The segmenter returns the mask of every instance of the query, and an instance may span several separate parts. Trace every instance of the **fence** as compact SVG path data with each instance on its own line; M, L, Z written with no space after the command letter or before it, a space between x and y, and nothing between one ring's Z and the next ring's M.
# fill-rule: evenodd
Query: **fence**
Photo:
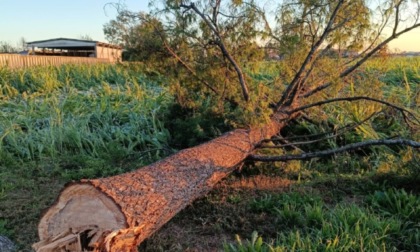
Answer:
M50 65L73 64L87 64L106 63L110 63L110 59L104 59L84 57L75 57L53 56L42 56L28 55L6 54L0 54L0 67L5 66L12 68L19 68L35 66L44 65Z

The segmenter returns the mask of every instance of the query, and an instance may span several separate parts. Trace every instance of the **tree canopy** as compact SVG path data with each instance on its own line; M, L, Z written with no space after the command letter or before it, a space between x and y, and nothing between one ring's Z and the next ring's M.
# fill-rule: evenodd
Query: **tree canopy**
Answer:
M110 40L124 45L132 60L139 60L155 66L155 70L172 77L169 86L184 114L216 118L219 125L221 118L227 127L250 127L265 123L283 106L290 106L296 102L303 105L334 97L341 98L348 95L349 84L361 78L357 71L370 57L387 54L389 42L420 26L420 3L416 1L401 0L397 1L385 0L374 2L359 0L355 1L343 0L285 0L274 3L270 1L202 0L196 1L174 0L155 0L150 2L152 9L151 13L134 13L127 10L121 10L117 18L104 26L104 30ZM273 73L269 79L263 81L254 73L268 70ZM373 87L367 94L376 99L381 98ZM373 81L369 86L374 87L378 81Z
M125 50L123 54L123 59L131 61L158 61L167 54L163 46L163 42L165 39L165 34L160 32L163 29L160 21L149 14L143 12L135 13L125 10L121 10L118 15L117 18L104 25L103 29L106 39L111 43L122 46Z

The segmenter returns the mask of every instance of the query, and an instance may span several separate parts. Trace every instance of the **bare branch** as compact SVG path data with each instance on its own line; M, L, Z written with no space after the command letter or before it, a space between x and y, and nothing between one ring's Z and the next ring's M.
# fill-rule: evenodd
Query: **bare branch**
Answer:
M358 56L351 59L345 63L345 65L349 65L359 59L368 52L372 49L379 40L380 39L384 29L385 29L389 21L390 17L389 15L385 15L381 10L382 21L381 25L380 25L377 33L373 39L368 47L361 52Z
M323 84L322 84L302 95L303 98L307 98L327 88L331 86L332 84L332 82L328 82Z
M223 54L229 61L233 66L237 74L240 84L242 91L243 96L245 101L249 101L249 93L245 78L243 73L240 67L233 57L229 52L226 47L223 41L223 39L219 31L218 32L217 24L213 23L204 15L204 13L199 10L194 3L188 4L190 5L181 4L180 7L185 8L188 10L192 9L195 13L199 15L202 19L213 32L214 34L218 39L216 43L222 52Z
M412 117L416 122L420 123L419 119L417 119L415 115L411 112L406 109L385 101L378 99L370 97L364 96L358 96L354 97L347 97L330 99L310 104L300 107L297 108L287 112L287 113L291 114L295 113L299 111L305 110L312 107L319 106L335 102L346 101L366 100L375 102L380 103L395 109L401 112L402 113L407 124L408 124L407 117L406 113Z
M384 46L401 35L414 29L418 27L420 27L420 23L418 23L401 31L394 34L389 37L377 46L371 51L368 53L362 58L354 65L353 66L348 68L340 74L340 78L343 78L347 76L360 66L368 59L381 49Z
M402 0L400 2L399 0L397 4L396 2L395 10L396 8L395 13L395 19L394 26L392 34L395 35L397 32L398 26L400 21L400 17L399 13L400 11L400 7L402 3Z
M401 31L385 40L368 53L358 61L358 62L341 73L339 77L343 78L347 76L351 73L358 68L372 56L384 46L399 36L418 27L420 27L420 23L408 28L407 28L402 31ZM315 94L331 86L333 82L330 82L323 84L309 91L303 95L302 96L302 97L306 98Z
M193 69L184 61L182 59L167 43L168 42L164 41L164 45L167 50L183 67L193 76L208 88L216 94L218 95L218 91L211 86L208 82L199 77Z
M163 44L168 52L185 68L188 72L203 84L217 95L219 94L217 90L213 87L205 80L199 77L193 69L170 47L165 38L163 34L164 32L154 25L153 22L149 22L153 27L156 32L159 36L163 43ZM143 18L139 17L143 22L148 22L148 20Z
M280 145L272 146L265 146L263 145L258 148L280 148L297 145L305 145L323 141L340 136L349 130L353 129L363 124L369 120L374 116L379 114L381 112L377 112L372 114L368 117L361 121L357 123L352 123L340 128L333 132L323 133L319 134L315 134L304 136L294 137L296 138L311 137L319 137L324 136L323 138L315 139L315 140L296 142L288 143ZM289 138L267 139L267 141L279 140L280 141L286 141L294 138L292 137L291 137Z
M332 14L326 27L325 28L323 33L316 43L312 47L294 78L291 82L280 100L276 105L277 108L280 108L283 104L287 105L292 103L296 97L297 92L302 83L301 84L301 79L304 73L308 66L313 60L315 54L318 49L327 37L332 31L332 27L339 11L345 0L340 0L337 4Z
M380 139L378 140L370 140L362 142L346 145L338 148L327 150L322 151L305 153L297 155L272 156L250 155L248 158L249 160L267 162L279 161L302 160L306 160L308 159L325 157L337 154L371 146L384 145L388 146L393 145L397 145L410 146L417 149L420 148L420 143L412 140L402 139Z

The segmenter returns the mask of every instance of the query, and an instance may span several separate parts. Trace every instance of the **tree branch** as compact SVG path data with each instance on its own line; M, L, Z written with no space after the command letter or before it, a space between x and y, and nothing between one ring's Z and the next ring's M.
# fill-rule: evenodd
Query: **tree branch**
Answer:
M395 10L396 9L395 16L394 29L393 27L392 35L396 35L400 19L399 13L400 9L400 5L402 4L402 0L400 2L399 0L397 4L396 2Z
M195 13L199 15L202 19L213 32L214 34L218 39L217 43L216 43L222 52L223 54L229 61L233 66L237 74L240 84L242 91L243 96L245 101L249 101L249 93L245 78L243 73L240 67L233 57L229 52L226 47L223 41L223 39L220 33L217 28L217 24L213 24L204 14L204 13L199 10L194 3L188 4L190 5L181 4L180 7L185 8L188 10L192 9Z
M338 148L327 150L315 152L305 153L298 155L271 156L251 155L247 158L250 160L255 161L269 162L278 161L302 160L306 160L308 159L325 157L333 155L344 152L346 152L366 147L380 145L387 145L385 146L394 145L401 145L410 146L417 149L420 148L420 143L412 140L402 139L380 139L378 140L370 140L362 142L346 145Z
M348 97L329 99L299 107L290 111L287 111L287 113L291 114L295 113L299 111L305 110L312 107L324 105L330 103L344 101L366 100L375 102L380 103L395 109L401 112L402 113L407 124L408 124L407 117L406 113L412 117L416 121L420 124L420 122L413 113L404 108L398 106L388 102L374 98L369 97L365 96L358 96L354 97Z
M276 148L280 148L297 145L305 145L318 142L324 141L328 139L334 138L343 134L349 130L353 129L363 124L369 120L374 116L380 113L381 112L375 112L368 117L361 121L356 123L348 124L343 127L340 128L333 132L324 133L319 134L315 134L304 136L295 137L287 138L269 139L266 141L277 141L275 140L281 141L285 141L296 138L311 137L320 137L325 136L325 137L317 139L307 141L295 142L288 143L274 146L268 146L262 145L258 147L261 148L267 148L271 149ZM332 134L333 133L333 135L329 135Z
M420 27L420 23L414 25L392 35L385 40L368 53L362 58L354 65L353 66L348 68L340 74L340 78L344 78L345 77L351 73L356 69L359 67L367 60L377 52L384 46L401 35L414 29L418 27Z
M277 108L281 107L284 103L286 105L290 105L296 97L297 92L302 83L301 79L304 73L308 66L313 60L314 56L321 45L327 37L332 31L332 27L339 11L345 0L340 0L337 4L329 20L327 25L324 30L323 33L316 43L314 44L306 57L299 70L286 90L280 100L276 105Z
M158 27L148 20L148 19L137 16L137 18L138 18L144 22L149 22L153 27L156 32L160 38L164 46L169 53L195 78L215 94L220 96L219 92L208 82L199 76L170 46L167 42L164 35L164 31L163 31ZM236 106L237 102L231 99L222 96L223 99L228 102Z
M208 88L216 94L219 95L217 90L212 87L208 82L199 77L191 67L185 62L181 59L179 55L175 53L172 49L167 43L168 42L164 41L164 45L168 52L193 76L202 83Z
M386 39L364 55L364 56L353 65L347 68L342 72L340 73L339 78L343 78L349 75L363 64L383 47L393 40L406 33L416 28L420 27L420 23L417 24L418 20L412 25L398 32L397 31L397 27L399 23L398 16L399 16L399 12L401 5L401 1L395 6L396 10L397 16L394 22L393 31L391 35ZM317 87L305 93L302 97L306 98L327 88L331 86L333 82L328 82Z

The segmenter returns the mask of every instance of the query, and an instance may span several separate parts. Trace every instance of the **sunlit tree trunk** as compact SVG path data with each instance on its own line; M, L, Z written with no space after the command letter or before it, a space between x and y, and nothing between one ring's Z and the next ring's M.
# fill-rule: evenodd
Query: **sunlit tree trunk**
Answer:
M33 246L36 251L59 251L63 249L80 251L84 249L98 251L136 251L139 244L156 231L176 214L196 199L203 196L212 189L215 184L234 170L254 149L261 141L277 134L286 123L289 116L285 114L279 114L264 126L247 130L238 129L225 134L211 141L193 148L186 149L158 162L132 172L106 178L86 180L68 185L61 193L56 203L45 213L40 222L38 229L41 241Z

